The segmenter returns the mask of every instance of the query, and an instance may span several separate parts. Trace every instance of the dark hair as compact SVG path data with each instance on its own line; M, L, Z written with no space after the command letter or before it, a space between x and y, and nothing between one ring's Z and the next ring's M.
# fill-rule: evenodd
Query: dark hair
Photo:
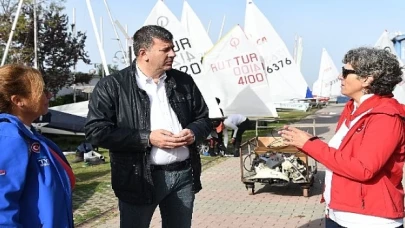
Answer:
M391 94L397 84L402 81L402 68L399 63L395 55L385 50L381 49L365 47L359 47L361 48L350 49L345 55L343 59L344 64L348 63L352 66L358 76L364 78L369 76L373 77L373 80L367 88L367 92L378 95L382 95L382 96Z
M139 56L139 50L142 48L149 49L153 44L153 38L156 38L164 41L171 42L172 42L173 38L173 35L166 29L160 26L156 25L146 25L148 26L144 26L137 31L135 33L133 37L133 45L135 56Z

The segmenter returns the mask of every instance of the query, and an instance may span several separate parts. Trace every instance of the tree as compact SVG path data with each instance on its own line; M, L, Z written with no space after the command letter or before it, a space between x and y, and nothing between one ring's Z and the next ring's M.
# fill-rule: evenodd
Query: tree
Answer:
M74 82L72 83L77 84L89 84L89 83L93 77L93 75L91 74L79 72L75 72L77 73L74 73Z
M29 47L25 45L26 41L30 43L27 35L29 32L29 23L25 14L25 9L27 5L24 4L18 19L16 28L14 32L13 41L9 50L7 58L8 62L21 63L20 58L25 49L29 49ZM5 49L16 13L19 0L0 0L0 44L2 52L1 58L3 57L3 53ZM31 47L31 54L33 50Z
M39 67L49 88L54 88L55 93L67 84L72 85L73 81L71 70L77 63L79 60L90 65L90 60L88 57L87 52L84 51L86 36L85 34L79 31L75 38L71 32L68 32L68 21L67 16L62 14L58 11L53 9L52 4L50 10L46 11L43 16L44 23L43 21L41 28L41 44L39 58Z
M63 8L61 0L51 0L37 6L38 42L38 67L42 74L48 90L55 93L63 87L73 85L74 79L71 69L80 61L90 65L90 60L85 48L86 34L82 32L78 31L76 37L69 29L68 16L62 13ZM32 66L34 65L34 16L33 5L28 1L23 7L16 31L13 38L13 42L9 52L10 62L19 63ZM13 10L16 9L17 0L0 0L0 5L2 9L0 16L0 45L3 46L8 41L3 39L3 37L8 37L14 15Z
M93 72L91 73L94 73L96 75L100 76L100 77L104 75L105 76L107 76L104 70L103 65L104 64L95 64L94 66L95 68ZM110 74L111 74L115 73L119 71L118 66L118 65L107 64L108 69Z

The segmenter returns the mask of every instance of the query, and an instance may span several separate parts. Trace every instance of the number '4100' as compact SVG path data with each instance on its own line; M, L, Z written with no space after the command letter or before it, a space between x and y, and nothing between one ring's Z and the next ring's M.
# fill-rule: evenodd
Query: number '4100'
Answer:
M265 79L264 78L262 73L258 73L254 75L241 76L239 77L238 84L242 85L247 84L252 84L257 82L261 82Z
M289 65L293 62L287 58L283 61L284 60L279 60L277 63L273 63L272 66L273 67L267 66L267 72L270 73L274 73L272 72L277 71L281 69L282 67L283 69L285 65Z

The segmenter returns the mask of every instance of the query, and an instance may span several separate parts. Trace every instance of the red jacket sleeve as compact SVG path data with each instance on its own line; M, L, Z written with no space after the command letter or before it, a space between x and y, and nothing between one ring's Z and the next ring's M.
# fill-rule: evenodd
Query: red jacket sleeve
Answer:
M309 155L321 163L336 174L358 181L366 181L372 179L382 168L391 156L397 149L399 143L403 142L404 126L402 120L399 118L384 114L376 114L371 116L369 122L364 130L364 135L360 145L355 145L356 151L353 156L350 150L353 147L349 145L351 143L350 140L343 150L331 148L328 144L318 139L316 140L306 142L302 150Z

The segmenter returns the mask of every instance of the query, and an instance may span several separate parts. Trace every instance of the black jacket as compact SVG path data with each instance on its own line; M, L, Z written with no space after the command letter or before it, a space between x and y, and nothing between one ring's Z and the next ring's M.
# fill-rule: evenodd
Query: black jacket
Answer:
M134 204L150 204L154 202L151 168L149 155L151 148L147 146L150 133L150 103L147 93L138 87L135 74L136 67L134 62L133 64L117 73L102 79L98 82L94 89L89 102L89 111L85 128L86 140L95 145L109 149L111 160L111 175L112 187L117 197L122 201ZM208 109L202 96L191 76L177 70L168 70L165 82L166 93L170 104L183 128L187 128L193 131L197 141L205 139L210 133L212 125L208 117ZM200 179L201 173L201 160L195 144L189 146L193 173L194 192L202 190Z

